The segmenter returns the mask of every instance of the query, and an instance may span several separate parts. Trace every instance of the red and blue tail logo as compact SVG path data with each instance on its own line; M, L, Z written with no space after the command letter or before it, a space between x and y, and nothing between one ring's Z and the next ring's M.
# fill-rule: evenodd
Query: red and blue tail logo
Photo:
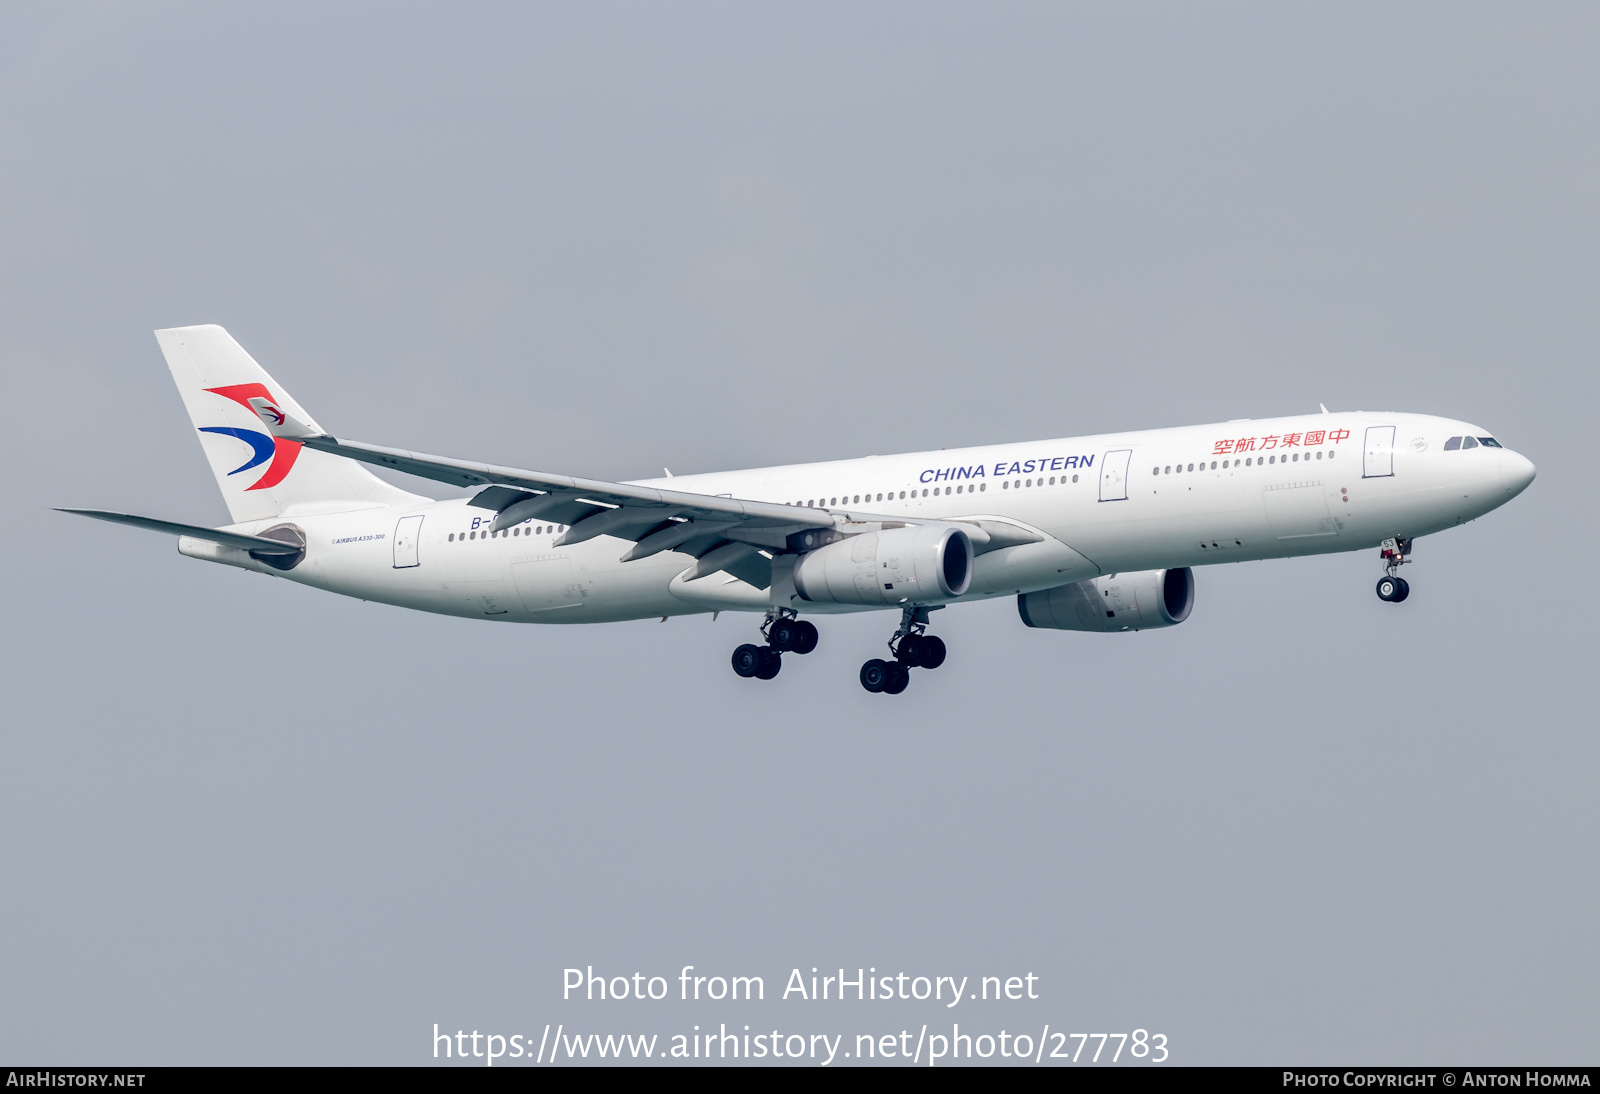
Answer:
M245 489L256 490L271 488L281 483L291 470L302 447L299 441L274 437L258 431L227 427L200 427L200 431L234 437L251 446L251 456L246 462L227 474L236 475L268 462L267 467L261 478ZM255 415L259 411L248 402L252 398L264 399L269 405L259 413L272 415L281 424L285 416L277 409L275 399L261 383L250 383L205 389L236 402Z

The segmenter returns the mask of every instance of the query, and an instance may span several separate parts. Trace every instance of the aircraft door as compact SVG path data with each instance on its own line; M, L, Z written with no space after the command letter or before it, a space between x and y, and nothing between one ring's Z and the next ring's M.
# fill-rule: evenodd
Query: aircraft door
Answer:
M1103 457L1099 491L1099 502L1127 500L1127 471L1132 453L1130 449L1107 451Z
M394 531L393 554L393 568L412 568L420 565L419 552L420 530L424 520L424 515L413 515L400 518Z
M1363 478L1393 477L1393 449L1396 430L1396 426L1371 426L1365 430Z

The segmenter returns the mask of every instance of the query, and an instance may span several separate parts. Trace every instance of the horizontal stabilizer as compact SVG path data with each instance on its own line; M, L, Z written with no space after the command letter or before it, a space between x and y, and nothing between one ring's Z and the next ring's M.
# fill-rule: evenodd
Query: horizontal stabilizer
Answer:
M284 555L297 553L305 549L302 544L231 532L138 516L88 509L58 508L57 511L78 514L98 519L221 544L260 554Z

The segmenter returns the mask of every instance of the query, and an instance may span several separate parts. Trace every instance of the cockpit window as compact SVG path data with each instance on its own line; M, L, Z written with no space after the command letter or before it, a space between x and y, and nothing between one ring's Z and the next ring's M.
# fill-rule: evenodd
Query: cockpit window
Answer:
M1477 438L1483 446L1490 447L1500 448L1502 447L1497 440L1491 437L1482 437Z
M1443 451L1455 451L1460 449L1462 444L1462 439L1459 435L1448 439L1443 446Z
M1463 439L1462 444L1462 449L1470 449L1478 447L1478 442L1475 438L1468 436Z

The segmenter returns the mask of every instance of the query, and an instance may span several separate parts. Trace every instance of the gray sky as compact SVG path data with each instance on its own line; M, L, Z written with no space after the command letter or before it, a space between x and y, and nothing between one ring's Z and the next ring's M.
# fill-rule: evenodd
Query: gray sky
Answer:
M1165 1032L1177 1062L1593 1063L1600 974L1593 627L1595 351L1600 347L1600 13L1591 5L914 5L7 6L0 17L0 444L8 475L0 749L0 1060L35 1063L422 1062L433 1026L528 1034L548 1022L596 1032L679 1032L717 1022L855 1034L933 1023ZM1419 542L1403 608L1375 599L1376 553L1201 569L1192 618L1172 630L1114 637L1028 631L1009 600L938 613L951 658L896 701L863 693L853 675L894 626L889 615L824 620L821 648L765 686L735 678L726 658L755 632L748 615L548 630L465 622L347 600L179 557L168 539L48 512L72 504L219 524L227 518L150 330L221 322L331 430L375 442L596 477L632 477L1309 411L1318 404L1431 412L1480 422L1540 467L1529 492L1476 524ZM772 1000L792 967L1039 976L1042 999L950 1016L912 1004L827 1011ZM763 974L770 1001L752 1008L559 1002L561 969L590 964L609 972Z

